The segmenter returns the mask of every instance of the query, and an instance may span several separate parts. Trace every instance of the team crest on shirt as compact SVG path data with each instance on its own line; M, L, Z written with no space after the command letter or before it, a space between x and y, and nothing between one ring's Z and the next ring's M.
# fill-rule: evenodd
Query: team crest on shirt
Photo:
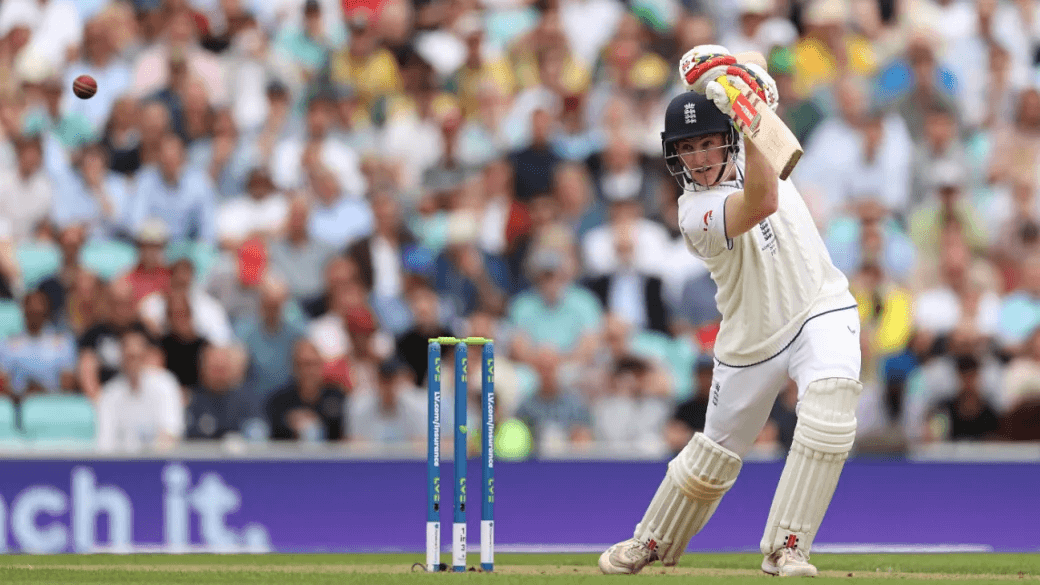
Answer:
M777 244L773 229L767 217L759 225L759 232L762 240L760 248L764 251L769 251L771 255L775 256L777 253Z
M703 225L704 223L703 231L708 231L709 222L713 219L713 210L709 210L704 214L703 219Z

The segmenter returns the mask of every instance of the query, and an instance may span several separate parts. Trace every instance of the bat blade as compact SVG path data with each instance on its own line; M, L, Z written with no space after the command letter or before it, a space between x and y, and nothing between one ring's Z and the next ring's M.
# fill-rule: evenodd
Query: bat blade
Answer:
M717 79L726 90L732 104L732 117L738 128L756 147L763 155L782 181L787 179L803 153L800 143L788 127L769 107L759 96L749 89L742 93L730 84L724 76Z

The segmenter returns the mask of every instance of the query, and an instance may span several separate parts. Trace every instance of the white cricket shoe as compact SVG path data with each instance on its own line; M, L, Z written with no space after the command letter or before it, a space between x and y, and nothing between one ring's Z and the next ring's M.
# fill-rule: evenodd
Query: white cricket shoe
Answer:
M611 546L599 558L599 567L604 574L636 574L644 567L658 560L658 555L645 544L634 539L629 539Z
M784 577L815 577L818 573L816 567L809 562L808 555L798 548L790 547L785 547L775 551L771 554L764 557L761 567L765 573Z

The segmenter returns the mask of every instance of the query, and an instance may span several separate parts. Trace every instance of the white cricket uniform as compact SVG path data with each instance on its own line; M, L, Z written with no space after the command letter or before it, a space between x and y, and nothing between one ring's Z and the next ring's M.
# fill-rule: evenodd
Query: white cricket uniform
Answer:
M840 377L859 380L861 361L858 311L846 277L835 267L805 203L790 180L780 181L778 211L748 231L730 239L725 230L725 199L740 187L719 185L703 192L685 192L679 199L680 226L690 252L703 259L718 289L716 302L723 317L715 345L715 366L704 434L741 456L746 453L764 426L777 395L791 377L797 384L800 398L809 383L823 378Z

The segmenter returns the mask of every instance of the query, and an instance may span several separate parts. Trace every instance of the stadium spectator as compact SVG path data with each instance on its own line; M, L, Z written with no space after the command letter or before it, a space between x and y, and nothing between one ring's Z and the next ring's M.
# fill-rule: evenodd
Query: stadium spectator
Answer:
M1026 403L1040 398L1040 325L1031 331L1025 342L1022 353L1011 361L1004 373L1003 385L1008 407L1012 410Z
M136 193L129 212L131 225L139 232L147 219L155 217L164 222L172 241L195 240L210 244L216 243L216 225L215 216L216 194L212 179L201 169L187 164L184 141L172 132L162 138L157 155L157 166L143 169L137 180Z
M170 293L166 300L166 319L170 330L160 340L160 345L166 360L166 368L174 375L184 391L198 384L200 359L203 352L209 345L208 341L197 332L193 322L193 309L187 296L181 293Z
M268 250L264 242L260 240L249 240L241 245L233 254L224 254L219 256L208 277L207 291L224 306L233 324L258 314L261 300L260 286L268 273L279 274L276 270L269 267ZM299 309L293 301L288 306L294 317Z
M354 312L363 306L363 297L356 281L338 285L328 291L328 312L312 320L308 326L307 337L319 352L323 360L326 376L326 381L346 389L350 387L349 374L350 363L348 357L352 350L351 336L348 330L348 324Z
M166 262L164 249L169 240L169 231L166 224L161 220L154 217L143 222L137 231L136 240L138 255L138 263L127 275L127 279L133 289L133 300L136 306L144 298L150 294L158 292L163 294L170 289L171 272Z
M878 84L883 95L894 97L894 106L909 127L922 128L927 111L936 107L943 107L956 111L957 105L956 100L957 94L956 79L952 71L937 59L937 53L939 49L938 39L931 33L922 31L916 32L911 31L907 40L905 54L890 62L879 74Z
M543 109L535 109L531 119L532 132L530 145L512 154L511 162L514 169L515 187L515 195L518 201L525 202L531 199L535 194L551 191L555 169L560 163L559 157L552 151L551 144L552 118L550 113Z
M43 292L36 290L28 293L22 300L24 331L5 340L0 345L0 373L6 380L2 386L17 397L34 393L72 391L77 388L75 373L76 362L75 339L68 333L57 330L49 323L48 316L50 311L49 300Z
M121 345L120 341L124 333L132 329L142 333L146 331L144 324L139 320L130 284L124 279L117 279L108 284L100 294L104 310L104 318L97 322L78 338L77 343L79 354L77 368L80 386L84 394L90 398L95 399L100 395L101 387L117 375L122 362Z
M914 298L909 290L903 287L887 273L877 259L867 257L850 279L850 290L856 298L863 332L867 337L872 353L885 356L901 352L907 347L913 332Z
M209 108L204 100L204 96L196 94L191 120L195 133L205 132L193 141L189 154L192 160L206 171L214 182L217 194L221 201L226 201L245 191L250 170L254 168L253 151L254 145L242 137L239 131L232 111L228 107ZM220 219L218 214L216 221L219 237Z
M209 347L201 353L199 365L199 384L192 389L186 409L186 439L219 439L228 434L241 432L249 413L249 407L241 391L242 372L236 366L236 358L231 348Z
M922 134L916 137L911 166L911 189L908 204L911 209L923 203L936 185L934 177L942 173L943 169L950 168L965 169L969 164L962 144L959 139L959 130L956 112L947 106L936 103L924 112ZM961 175L962 182L968 178L967 172Z
M131 201L130 189L124 177L109 169L109 159L107 151L101 144L91 143L77 150L73 155L72 165L64 172L55 173L54 180L55 190L51 220L60 228L82 223L93 237L104 238L124 237L132 232L125 221Z
M998 339L1010 353L1019 353L1021 347L1026 341L1030 332L1040 325L1040 255L1032 255L1021 260L1021 276L1019 287L1005 297L999 310Z
M559 206L559 220L572 230L576 238L579 242L587 232L606 221L606 209L601 200L595 197L587 168L583 165L572 163L563 163L557 168L554 178L554 196Z
M198 41L198 33L197 24L192 11L171 6L165 6L152 13L163 25L160 38L153 44L143 49L134 61L132 86L136 96L149 95L167 85L171 72L169 66L171 55L182 54L189 74L201 80L205 86L211 103L227 103L228 94L219 58L201 47Z
M262 167L255 167L249 171L244 194L222 203L217 210L217 234L222 248L232 250L237 248L242 242L255 237L271 240L285 230L289 211L289 203L287 198L276 190L267 170ZM272 257L274 253L272 244Z
M0 168L0 223L5 224L1 227L12 234L12 239L16 242L28 241L43 221L49 217L52 208L53 186L44 165L44 155L41 137L37 135L11 137L11 142L16 158L13 165Z
M58 245L61 255L61 263L56 272L43 279L36 287L43 291L48 297L52 313L49 318L53 319L55 323L67 325L70 317L67 304L70 295L81 272L85 270L81 263L81 253L87 237L86 231L82 226L74 225L62 229L58 234Z
M314 79L326 65L330 50L337 44L338 40L327 37L324 22L322 4L316 0L308 0L302 4L302 23L298 26L285 26L275 40L275 51L283 54L295 67L298 72L306 79Z
M920 256L925 256L924 264L935 262L930 255L921 254L904 231L896 217L879 201L865 198L854 205L847 216L842 216L831 222L829 231L824 238L836 266L847 275L853 275L858 268L866 263L878 263L894 280L905 283L910 281Z
M998 414L982 394L980 387L980 364L976 357L969 355L957 357L956 364L960 386L955 396L941 402L937 407L929 422L930 438L959 440L970 439L993 439L999 427Z
M308 232L316 239L337 250L344 250L356 241L371 234L374 220L371 208L365 197L345 195L332 171L319 165L308 171L309 183L314 195L314 204L310 211Z
M518 361L532 362L539 346L546 345L555 349L563 360L585 362L590 359L597 346L602 319L602 310L594 295L586 289L574 283L571 273L573 264L564 252L547 248L532 251L527 267L535 286L513 298L508 314L516 333L511 351Z
M361 172L359 157L349 146L332 133L335 120L335 98L326 91L321 91L309 99L304 122L304 134L300 136L288 135L274 146L270 160L262 162L270 164L272 179L279 189L288 191L304 187L308 171L315 169L320 165L332 171L336 176L340 191L348 197L356 198L364 195L367 190L367 184Z
M1026 177L1034 175L1037 162L1040 158L1040 89L1033 87L1024 87L1018 93L1013 118L995 128L991 134L993 143L988 171L988 178L991 183L1001 183L1015 177Z
M1023 259L1040 251L1040 198L1036 197L1035 178L1029 177L1018 177L1012 180L1010 187L997 190L992 199L987 215L991 249L995 261L1002 269L1005 284L1010 288L1014 288L1017 283L1016 265Z
M994 291L996 284L989 271L972 270L970 252L963 246L953 245L942 250L939 285L922 291L917 295L914 316L914 325L918 330L935 335L946 335L963 322L967 322L982 335L992 337L997 331L1000 307L1000 298Z
M109 163L110 169L125 176L133 175L142 166L144 135L140 130L143 126L141 119L146 110L133 98L124 96L114 101L111 114L104 128L101 143L109 153ZM152 117L161 116L163 124L168 124L168 114L163 104L153 103L148 111L152 113Z
M157 338L165 334L168 326L166 305L168 296L183 296L190 302L193 329L210 344L225 346L233 342L233 333L227 313L221 304L195 282L195 265L190 258L180 258L170 265L170 285L168 293L154 292L142 299L140 306L140 316Z
M334 248L324 242L311 238L310 217L310 204L305 197L297 196L292 198L289 204L285 236L270 241L269 250L271 268L281 274L294 275L288 282L293 297L304 307L310 307L323 296L324 275L327 267L335 252Z
M379 365L376 388L359 388L352 393L349 411L347 417L351 440L355 442L384 444L407 443L417 446L424 444L426 437L427 400L425 395L413 383L414 374L405 363L392 357Z
M54 321L59 328L70 333L75 336L81 335L103 318L103 305L100 293L101 289L100 279L90 271L84 269L78 271L72 286L66 298L63 310L54 316Z
M671 412L672 404L667 396L651 392L654 385L650 381L651 369L645 361L632 357L623 357L616 364L607 381L608 392L594 400L591 411L594 438L613 450L632 451L646 455L660 455L664 453L665 445L662 431Z
M537 392L521 402L516 411L516 417L531 429L538 451L542 453L547 453L564 448L568 445L579 445L593 440L591 413L577 391L572 388L561 385L559 370L562 356L552 348L544 347L537 351L533 359L539 382Z
M934 257L941 252L941 237L946 230L955 230L960 232L965 242L975 252L981 252L988 242L982 218L970 200L966 199L964 191L965 173L962 166L950 161L946 161L932 168L931 184L935 194L909 216L909 234L921 255Z
M364 301L363 290L360 285L354 284L355 301L346 316L346 325L350 340L350 351L348 355L349 371L349 379L348 388L365 387L374 387L379 363L393 355L394 351L394 341L392 336L382 329L371 310Z
M275 392L267 402L266 411L271 430L271 438L277 440L298 440L308 442L316 442L338 440L346 435L343 425L346 398L342 391L324 383L321 356L310 342L301 339L292 349L292 379L290 383Z
M444 325L440 317L439 300L435 291L426 282L416 281L409 288L407 296L414 326L396 339L396 354L414 373L416 385L425 387L428 366L427 355L427 340L434 337L452 337L452 331Z
M624 179L620 177L606 185L604 195L609 202L608 222L587 232L581 242L583 263L587 272L593 277L611 272L618 268L618 260L615 253L617 235L626 229L634 229L634 266L650 274L660 273L660 259L667 255L671 240L666 229L659 223L644 217L641 193L643 180L630 175ZM630 146L614 144L605 156L608 160L629 158L633 154Z
M260 287L260 311L255 315L247 317L236 323L236 337L242 341L247 353L247 374L242 388L252 408L262 410L269 396L278 389L289 383L291 375L291 357L294 345L304 336L305 330L302 324L287 317L286 305L288 291L284 280L268 274Z
M617 268L609 274L590 280L586 285L596 295L606 311L618 315L638 330L649 329L668 334L670 318L663 299L661 278L647 274L635 266L635 254L634 229L630 226L622 226L615 235L614 242L617 261Z
M902 407L902 420L904 435L911 442L942 439L944 434L931 428L931 415L943 402L955 398L965 385L971 384L988 404L998 413L1005 411L1007 406L1003 388L1001 365L991 353L984 337L966 323L951 332L946 339L940 339L932 357L923 359L921 365L906 382L906 392ZM966 364L975 364L963 370L958 369Z
M149 343L144 333L130 330L123 333L120 340L122 359L121 373L103 385L97 408L97 448L103 452L124 451L161 450L175 446L184 434L184 416L183 399L176 379L170 371L148 364Z
M24 133L41 136L44 152L45 164L52 172L67 163L66 156L72 151L92 140L89 122L82 116L65 112L60 108L67 88L63 83L58 71L51 66L37 62L31 78L27 80L26 92L35 93L34 105L23 114L22 127Z
M330 67L331 79L336 83L356 87L364 105L369 106L378 98L396 92L403 83L398 63L393 54L384 45L383 33L372 13L364 8L358 8L346 15L351 42L332 55Z
M189 74L185 56L180 52L171 52L168 60L169 77L166 85L148 98L152 100L161 103L169 113L171 129L187 143L190 144L191 139L186 126L186 102L188 98L188 93L193 81Z
M419 253L414 235L404 222L399 203L392 192L376 190L370 197L375 224L373 233L353 244L347 251L347 256L352 259L358 271L358 275L366 289L370 291L373 307L389 331L399 333L408 326L405 313L405 282L413 257Z
M905 213L909 202L911 142L910 134L904 122L896 113L886 113L869 102L869 86L864 78L846 76L837 82L834 90L837 112L819 124L804 147L805 154L796 174L819 218L828 220L840 213L857 200L865 198L877 198L892 212Z
M63 78L65 87L70 87L74 79L81 75L91 75L105 91L100 93L90 100L77 100L63 104L67 111L82 115L90 124L93 131L99 135L110 118L116 101L130 88L130 71L114 45L112 35L106 28L105 22L99 18L86 23L83 32L83 43L81 59L67 68Z
M82 19L75 3L71 0L52 0L45 2L10 2L0 14L0 21L5 28L23 24L31 28L31 36L27 48L35 53L43 61L55 69L65 64L69 52L79 46L82 40L83 32Z
M479 305L504 308L507 293L512 289L511 275L507 264L502 257L482 251L478 246L479 226L476 217L467 212L455 212L449 221L446 246L435 262L436 286L437 292L454 304L454 312L465 317Z

